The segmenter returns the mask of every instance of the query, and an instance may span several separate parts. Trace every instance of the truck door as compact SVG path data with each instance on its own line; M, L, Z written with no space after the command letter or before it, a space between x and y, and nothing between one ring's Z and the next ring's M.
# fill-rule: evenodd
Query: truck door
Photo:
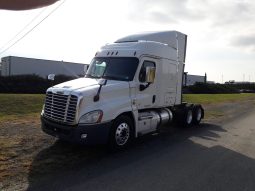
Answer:
M136 101L137 109L142 109L151 108L155 106L156 104L157 96L156 98L157 86L157 67L156 65L157 61L156 59L148 58L144 58L142 61L142 65L141 65L138 77L138 81L136 89ZM155 79L153 83L146 83L146 67L155 67L156 69L155 75Z

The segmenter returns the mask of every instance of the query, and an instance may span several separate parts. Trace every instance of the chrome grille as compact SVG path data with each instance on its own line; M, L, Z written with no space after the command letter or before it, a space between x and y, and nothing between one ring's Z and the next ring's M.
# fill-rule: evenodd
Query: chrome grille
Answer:
M48 118L53 120L62 122L67 123L72 123L75 121L76 109L78 98L77 96L73 95L63 95L50 92L47 92L46 96L44 112L44 115Z

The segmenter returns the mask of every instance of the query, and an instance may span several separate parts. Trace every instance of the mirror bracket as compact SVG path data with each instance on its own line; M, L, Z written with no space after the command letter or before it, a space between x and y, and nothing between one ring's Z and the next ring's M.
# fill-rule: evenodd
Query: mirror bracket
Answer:
M139 89L141 91L146 90L144 89L148 88L151 83L147 83L146 85L144 84L140 84Z
M55 74L49 74L47 77L48 80L54 81L55 79Z

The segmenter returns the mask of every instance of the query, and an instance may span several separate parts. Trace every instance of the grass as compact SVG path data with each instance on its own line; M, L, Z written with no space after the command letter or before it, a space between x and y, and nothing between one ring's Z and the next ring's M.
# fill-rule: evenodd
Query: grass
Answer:
M184 101L192 103L207 104L216 104L228 102L234 102L246 100L253 99L255 99L255 94L253 93L246 93L244 94L184 94Z
M230 108L220 108L221 104L230 103L239 103L243 101L245 101L252 100L251 104L255 104L255 94L249 93L245 93L247 94L184 94L183 98L185 102L202 104L206 109L205 114L205 119L209 120L212 119L219 119L222 117L228 117L227 112ZM208 106L218 106L216 107L206 107Z
M38 115L41 111L45 96L46 95L36 94L0 94L0 122L3 121L20 119L24 117L31 117L38 116Z
M43 135L40 129L40 114L42 107L44 101L45 95L29 94L0 94L0 164L0 191L2 187L8 187L9 182L13 179L15 179L15 182L21 181L26 176L21 176L22 173L28 173L29 169L34 157L42 146L44 141L47 137Z
M45 96L44 94L0 94L0 122L21 119L25 117L29 118L30 117L34 117L39 115L41 111ZM184 94L184 101L192 103L209 104L217 104L227 102L233 102L243 100L251 99L255 99L255 94Z

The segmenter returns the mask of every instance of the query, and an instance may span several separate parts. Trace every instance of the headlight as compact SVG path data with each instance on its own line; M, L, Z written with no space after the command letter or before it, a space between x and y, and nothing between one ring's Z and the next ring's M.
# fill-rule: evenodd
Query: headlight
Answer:
M100 123L102 119L103 115L103 112L100 110L95 110L97 111L93 111L88 113L84 115L80 118L79 123Z

